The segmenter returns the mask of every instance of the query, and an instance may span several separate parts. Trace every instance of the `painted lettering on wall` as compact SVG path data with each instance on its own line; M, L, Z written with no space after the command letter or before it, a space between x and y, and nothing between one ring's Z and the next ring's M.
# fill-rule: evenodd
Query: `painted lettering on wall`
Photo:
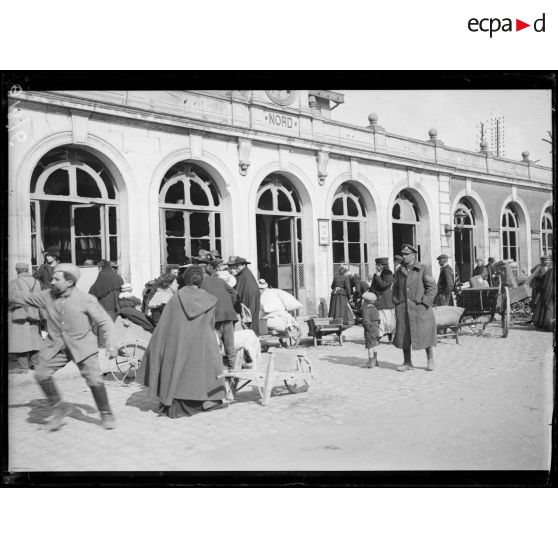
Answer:
M277 127L288 129L295 129L298 125L297 119L291 116L286 115L272 112L267 112L267 110L264 114L264 120L268 123Z

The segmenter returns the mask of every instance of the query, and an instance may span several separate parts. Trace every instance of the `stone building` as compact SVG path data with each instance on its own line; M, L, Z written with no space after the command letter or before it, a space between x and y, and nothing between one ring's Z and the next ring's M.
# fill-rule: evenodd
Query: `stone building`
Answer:
M343 95L327 90L83 91L22 91L14 87L9 96L10 145L9 150L9 273L18 260L40 265L44 248L58 245L63 261L72 261L82 268L81 286L87 289L98 272L93 263L102 258L115 260L138 294L147 280L158 275L164 263L181 263L201 248L219 250L224 256L241 255L248 259L255 274L263 270L276 286L292 292L303 302L306 315L316 312L323 298L328 301L332 276L340 263L347 262L366 276L378 255L395 255L404 241L417 245L421 261L437 269L436 255L446 251L463 282L469 278L476 257L516 260L520 269L528 271L551 246L553 233L551 169L531 163L527 152L517 161L493 157L482 144L479 153L445 146L432 128L428 139L420 140L390 134L372 113L364 127L334 121L334 108L344 101Z

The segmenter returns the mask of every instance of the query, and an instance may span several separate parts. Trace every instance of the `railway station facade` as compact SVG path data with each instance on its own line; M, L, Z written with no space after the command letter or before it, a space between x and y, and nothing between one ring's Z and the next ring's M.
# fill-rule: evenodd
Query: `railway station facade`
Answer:
M420 259L437 273L436 256L444 251L463 282L469 279L476 258L513 259L520 272L528 272L542 254L551 252L553 243L553 189L551 169L531 163L527 151L513 160L494 157L482 143L477 153L447 146L431 128L422 140L402 137L385 130L374 113L361 127L335 121L334 108L345 100L341 94L326 90L82 91L13 91L9 96L9 126L19 131L9 141L9 273L12 278L16 261L40 265L44 248L58 246L62 261L71 261L82 269L81 287L87 289L97 274L95 262L102 258L118 262L120 274L132 283L135 294L168 263L181 263L202 249L217 249L226 258L235 254L248 259L255 275L264 271L274 285L291 292L304 304L304 314L314 314L329 297L331 280L340 263L347 263L364 276L373 270L374 257L389 256L391 261L403 242L417 245Z

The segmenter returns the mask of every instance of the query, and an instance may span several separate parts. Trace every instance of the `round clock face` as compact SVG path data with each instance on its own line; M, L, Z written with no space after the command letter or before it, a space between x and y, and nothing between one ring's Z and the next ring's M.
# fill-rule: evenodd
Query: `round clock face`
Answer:
M296 90L266 90L268 97L275 103L284 106L289 105L295 100L296 96Z

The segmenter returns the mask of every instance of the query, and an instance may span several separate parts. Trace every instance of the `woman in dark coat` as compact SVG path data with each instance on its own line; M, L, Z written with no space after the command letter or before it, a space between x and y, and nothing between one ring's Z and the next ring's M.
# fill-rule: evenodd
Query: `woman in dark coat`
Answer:
M89 293L96 297L99 301L101 305L115 322L119 309L119 299L120 289L123 284L123 280L112 268L110 261L100 260L98 264L100 271L96 280L90 288Z
M160 401L160 412L174 418L193 415L199 412L220 408L222 402L226 397L224 381L216 377L222 373L222 361L214 329L216 298L199 287L203 279L202 270L197 266L192 266L184 274L185 286L169 300L147 348L138 373L138 377L148 389L150 394L158 397Z
M344 324L354 323L354 315L349 305L349 301L351 296L351 282L347 273L348 269L345 265L341 265L331 284L332 293L331 294L328 317L336 319L342 319Z
M436 325L434 313L432 307L437 291L437 284L424 265L416 260L417 249L405 244L400 251L403 257L403 264L395 273L392 294L392 299L395 305L396 329L393 344L397 347L403 349L404 361L402 365L398 367L397 371L405 371L413 368L411 360L411 349L416 350L425 349L428 357L427 370L434 370L434 347L436 343Z

